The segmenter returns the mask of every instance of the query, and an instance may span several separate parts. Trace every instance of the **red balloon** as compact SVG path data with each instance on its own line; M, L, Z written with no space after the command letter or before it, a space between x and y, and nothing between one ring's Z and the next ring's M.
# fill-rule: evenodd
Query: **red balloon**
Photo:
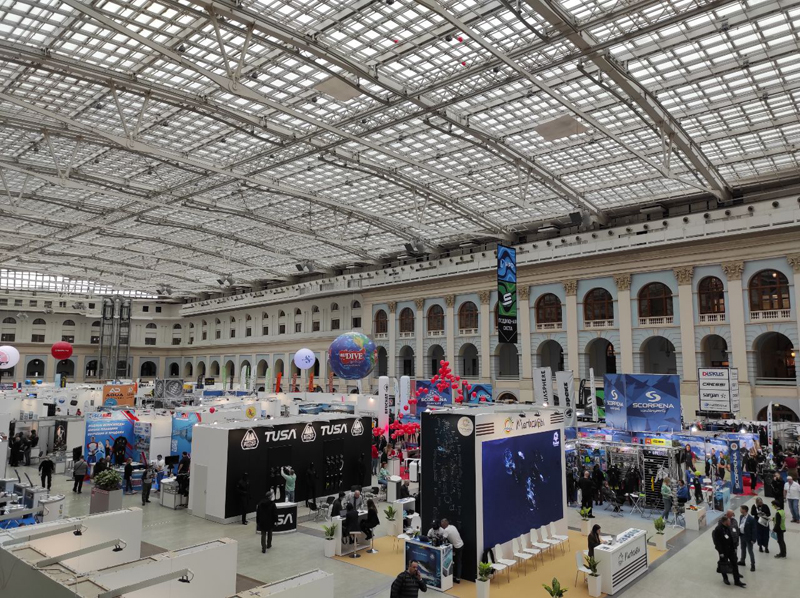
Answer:
M441 399L437 396L434 396L434 401L437 402Z
M400 413L398 416L399 419L402 419L404 415L403 413Z
M471 395L474 399L475 398L477 397L477 393L476 392L472 392Z
M486 402L486 398L483 396L481 396L480 401L481 402Z
M441 366L446 366L447 364L447 362L443 360L441 360L440 363Z
M415 399L409 399L408 403L411 405L415 405L417 404L417 400Z
M55 358L60 360L67 359L73 354L73 349L72 345L68 342L64 341L60 341L53 344L51 348L51 355Z
M455 376L455 380L458 381L460 381L460 376Z
M209 412L213 414L215 411L215 407L210 407Z
M404 405L403 409L406 411L410 410L409 409L409 406L408 405Z

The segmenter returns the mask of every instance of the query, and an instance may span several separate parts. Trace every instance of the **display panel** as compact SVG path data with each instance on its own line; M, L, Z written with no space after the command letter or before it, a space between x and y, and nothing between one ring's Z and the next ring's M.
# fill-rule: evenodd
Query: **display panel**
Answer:
M489 548L499 543L504 543L531 530L564 518L561 458L562 447L561 432L557 430L482 442L483 495L483 548Z
M448 576L452 574L453 561L452 556L452 550L441 551L432 546L414 542L406 542L405 547L405 568L407 569L410 561L418 561L420 575L427 585L434 588L442 588L442 576ZM444 557L445 562L442 561Z

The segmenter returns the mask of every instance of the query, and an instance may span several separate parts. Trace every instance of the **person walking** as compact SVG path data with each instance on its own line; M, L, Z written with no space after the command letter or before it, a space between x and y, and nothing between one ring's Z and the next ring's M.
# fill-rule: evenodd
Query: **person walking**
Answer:
M142 475L142 503L143 505L150 502L149 498L152 486L154 473L151 464L146 464L145 468Z
M595 505L603 505L603 497L602 493L603 483L605 480L605 475L599 464L595 464L591 475L594 486Z
M746 559L748 552L750 557L750 571L755 571L755 560L753 547L757 540L757 532L756 528L758 525L755 519L749 512L749 507L743 504L740 508L739 528L740 532L739 538L740 548L740 559L738 563L739 566L746 566Z
M392 583L390 593L390 598L417 598L419 592L427 592L427 586L419 571L419 562L413 559L409 564L408 569L400 573Z
M24 457L25 466L30 466L31 448L30 439L24 436L21 436L21 447L22 453Z
M579 481L578 485L581 492L581 509L589 509L589 518L594 518L592 511L592 507L593 505L592 500L594 493L594 484L590 476L590 471L585 469L583 476Z
M295 502L296 474L291 467L282 467L280 472L285 481L285 487L286 501L293 503Z
M52 480L52 474L54 470L54 462L48 457L44 457L40 462L38 468L41 479L41 485L50 492Z
M779 547L779 554L775 555L775 558L786 558L786 546L784 538L786 527L785 511L784 513L783 505L776 500L772 500L772 505L775 510L773 518L774 523L773 532Z
M783 489L784 505L788 501L791 518L792 523L800 523L800 483L796 482L792 476L788 476Z
M771 514L769 507L764 503L762 497L757 497L753 510L754 517L757 517L757 540L759 548L759 552L764 552L769 554L770 522Z
M669 478L663 478L660 491L664 508L661 516L665 521L669 521L669 517L672 510L672 490Z
M278 514L276 505L273 499L274 494L270 490L258 504L256 508L256 517L257 531L261 533L261 545L263 553L272 546L272 537L273 531L278 519Z
M739 587L747 587L742 581L738 568L735 545L730 527L731 523L730 519L726 513L720 519L712 534L712 539L719 558L717 566L717 572L721 573L723 580L726 585L731 585L727 573L732 573L734 580L734 584Z
M244 472L236 485L236 492L239 504L240 511L241 511L242 523L244 526L248 524L247 518L249 502L249 489L250 485L248 472Z
M88 464L82 455L81 455L75 463L73 467L73 476L74 482L73 487L73 491L79 494L82 493L82 486L84 478L88 471Z
M125 484L125 494L134 494L132 482L133 467L132 464L132 458L128 458L125 463L123 475L124 480Z
M374 442L371 446L372 475L377 476L378 472L378 468L380 464L380 454L377 446Z
M448 524L450 523L445 517L441 522L442 535L443 539L448 541L453 547L453 583L460 583L463 558L463 551L464 543L459 532L455 526Z

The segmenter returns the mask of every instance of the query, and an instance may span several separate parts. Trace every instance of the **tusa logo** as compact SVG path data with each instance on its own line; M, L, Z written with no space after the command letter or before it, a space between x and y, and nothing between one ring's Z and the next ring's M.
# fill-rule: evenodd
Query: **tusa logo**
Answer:
M279 514L278 516L276 525L279 527L287 526L293 524L294 520L292 513L285 513L283 514Z
M504 430L507 434L512 432L514 428L513 421L511 417L505 419L504 426Z
M241 442L241 446L242 450L251 450L256 449L259 445L259 440L256 434L252 429L248 429L245 434Z
M313 425L309 422L304 429L301 438L302 441L308 443L316 441L316 432Z
M660 401L662 397L657 393L656 392L651 390L651 391L646 392L645 395L647 398L649 402L656 402Z
M329 435L344 434L347 432L347 425L344 423L340 424L321 425L321 432L323 436Z
M339 352L339 360L341 364L346 366L348 365L359 364L365 361L366 357L366 349L363 349L359 351L353 351L343 350Z
M357 419L353 425L351 429L351 434L354 436L359 436L363 434L364 430L363 424L362 423L360 419Z
M274 430L266 431L264 434L266 442L277 441L285 441L292 440L296 438L296 431L293 429L285 430Z

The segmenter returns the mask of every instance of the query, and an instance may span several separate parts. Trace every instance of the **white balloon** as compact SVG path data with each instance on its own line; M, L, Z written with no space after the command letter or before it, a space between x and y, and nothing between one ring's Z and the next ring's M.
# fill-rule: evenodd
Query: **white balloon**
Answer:
M18 350L11 346L0 346L0 369L9 369L15 366L19 362L20 354Z
M295 353L293 360L295 364L299 369L304 370L310 369L315 365L316 355L310 349L302 348Z

